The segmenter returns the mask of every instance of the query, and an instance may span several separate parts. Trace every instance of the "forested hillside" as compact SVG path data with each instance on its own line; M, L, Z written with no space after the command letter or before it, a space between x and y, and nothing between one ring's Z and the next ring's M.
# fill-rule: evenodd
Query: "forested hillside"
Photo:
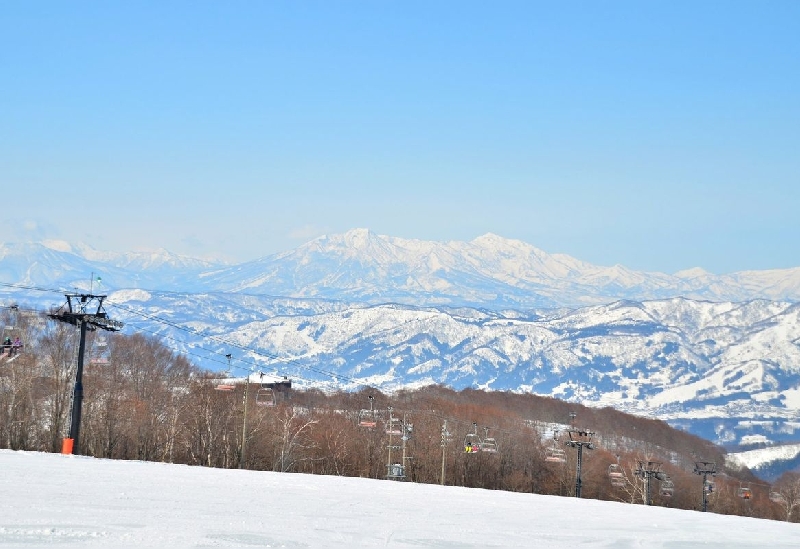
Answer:
M183 463L204 466L381 478L566 496L576 495L578 446L566 444L574 437L582 437L581 497L642 503L650 496L651 504L699 510L704 494L703 478L693 472L698 461L715 464L716 473L705 488L709 511L795 521L800 500L800 476L787 473L772 487L760 482L746 471L726 469L723 450L705 440L674 429L660 421L631 416L608 408L594 409L549 398L507 392L457 391L435 385L386 395L368 386L353 392L326 393L316 389L281 392L253 383L226 383L216 374L202 371L154 337L90 332L87 336L80 452L99 457ZM75 327L32 315L18 315L15 326L26 346L15 358L0 361L0 448L58 452L68 430L79 337ZM475 443L475 451L466 451L466 444Z

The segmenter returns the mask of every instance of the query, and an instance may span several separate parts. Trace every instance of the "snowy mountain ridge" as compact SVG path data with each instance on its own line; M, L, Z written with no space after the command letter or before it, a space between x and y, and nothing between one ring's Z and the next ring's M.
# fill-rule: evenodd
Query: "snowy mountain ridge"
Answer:
M107 288L140 288L199 292L220 291L358 301L373 303L386 302L500 308L532 308L577 307L607 303L620 299L649 300L679 297L715 301L742 301L757 299L800 301L800 268L714 275L696 267L671 274L632 271L620 265L605 267L593 265L563 254L549 254L524 242L487 234L468 242L431 242L378 235L366 229L354 229L342 234L319 237L297 248L238 265L229 265L180 256L164 251L120 254L99 252L87 246L62 243L10 244L0 245L0 276L4 281L75 288L87 284L89 273L101 273Z

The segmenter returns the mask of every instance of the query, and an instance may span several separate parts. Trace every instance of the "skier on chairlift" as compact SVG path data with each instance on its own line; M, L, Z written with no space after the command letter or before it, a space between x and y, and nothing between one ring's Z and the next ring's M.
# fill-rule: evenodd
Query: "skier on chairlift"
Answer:
M16 337L11 346L9 353L9 356L13 356L20 353L22 348L22 343L19 337ZM11 338L6 338L9 339Z

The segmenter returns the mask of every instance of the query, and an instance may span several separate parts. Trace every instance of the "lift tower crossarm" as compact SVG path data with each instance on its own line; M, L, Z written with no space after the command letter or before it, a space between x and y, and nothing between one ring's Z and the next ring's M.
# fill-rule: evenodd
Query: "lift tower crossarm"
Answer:
M109 318L103 308L103 302L107 296L81 293L65 294L67 302L61 308L52 313L48 314L50 318L76 326L80 327L80 339L75 382L74 387L71 420L69 438L72 443L69 453L79 453L79 441L83 394L82 378L85 348L86 330L94 331L98 328L109 331L118 331L123 327L123 323Z

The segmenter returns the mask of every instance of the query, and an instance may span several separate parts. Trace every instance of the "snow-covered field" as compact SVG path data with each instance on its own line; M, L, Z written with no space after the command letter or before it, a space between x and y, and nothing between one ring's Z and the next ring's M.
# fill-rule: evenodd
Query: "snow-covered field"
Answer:
M362 479L205 468L142 462L125 462L74 456L1 450L0 455L0 547L143 547L184 548L217 547L349 548L353 547L434 548L479 548L522 547L585 549L598 548L795 548L800 546L800 524L589 500Z

